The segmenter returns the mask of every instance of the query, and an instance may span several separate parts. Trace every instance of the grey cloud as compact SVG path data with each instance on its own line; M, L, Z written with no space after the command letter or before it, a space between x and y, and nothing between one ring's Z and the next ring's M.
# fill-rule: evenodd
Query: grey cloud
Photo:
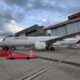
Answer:
M13 35L9 32L4 32L6 33L2 32L4 33L0 33L0 36L4 36Z
M12 5L24 6L26 5L27 1L28 0L6 0L7 3L11 5L14 4Z
M28 11L32 13L30 14L34 14L32 12L33 10L36 11L37 14L42 14L40 13L42 11L45 10L43 11L48 11L53 14L51 15L54 16L54 15L57 16L55 13L57 13L62 16L62 14L64 18L64 16L68 17L67 16L75 13L80 11L80 4L79 6L80 2L79 0L78 1L74 0L5 0L10 7L12 6L10 5L15 5L23 9L25 11L21 14L17 12L17 14L15 14L19 17L18 18L16 18L20 20L21 18L24 19L23 16L25 13L27 16L28 12ZM39 9L40 11L40 12L38 12Z
M58 3L58 2L62 3L63 0L58 1L60 0L6 0L7 4L16 5L22 7L26 9L27 7L30 11L30 9L40 9L53 10L57 10L61 9L62 10ZM32 6L33 7L28 7L28 4L31 4ZM52 3L53 3L53 4L52 5Z
M24 13L19 11L15 12L15 9L13 13L12 9L8 9L8 7L3 13L1 17L5 19L7 19L7 21L15 20L16 21L21 21L21 17L22 18Z
M14 19L10 11L3 11L3 14L0 14L0 31L2 31L6 32L7 31L8 33L9 29L8 31L8 26L5 26L6 23L8 23L13 19Z
M24 12L22 13L18 12L17 11L15 16L14 14L15 17L14 18L18 20L21 20L21 18L24 19L23 15L27 15L28 11L31 12L33 10L37 10L35 11L40 10L49 11L50 12L54 15L53 13L57 12L56 13L66 16L65 15L67 16L71 14L73 14L80 11L80 4L79 6L80 2L79 0L78 1L74 0L5 0L6 2L9 6L10 7L12 7L12 5L15 5L23 9ZM37 13L39 13L38 11Z
M25 19L23 18L28 14L28 10L30 12L33 10L37 11L38 10L44 11L42 10L51 12L53 17L55 15L56 17L56 14L52 14L55 13L57 13L61 15L63 15L63 18L66 14L66 16L73 13L78 12L80 11L80 4L79 6L80 2L79 0L78 1L76 0L4 0L4 1L8 7L9 8L5 8L7 9L5 10L1 13L0 14L0 27L1 25L0 30L4 30L6 32L7 31L8 32L9 31L8 28L6 28L5 24L10 23L11 20L13 20L19 23L20 22ZM18 6L19 9L15 10ZM37 12L37 14L42 14L38 12ZM76 6L73 4L76 3ZM31 14L33 14L32 12Z
M33 6L31 8L28 8L28 10L34 9L32 10L41 9L46 11L51 11L52 12L52 11L54 12L54 11L60 12L60 11L64 11L65 9L62 7L58 5L57 5L57 2L53 0L45 0L45 1L44 0L40 0L40 1L39 0L34 0L34 2L33 3L31 3ZM52 5L51 3L53 3ZM26 5L26 7L28 6ZM47 1L48 1L48 2ZM47 3L46 2L47 2ZM28 4L28 3L27 4Z
M27 14L27 11L39 9L51 11L55 12L53 11L55 11L63 13L73 12L73 9L75 13L77 9L77 11L80 10L78 7L80 7L80 6L75 6L74 3L76 3L80 4L80 1L72 0L67 1L69 0L64 1L66 0L6 0L7 3L10 4L16 5L21 7L24 8L24 11L25 9ZM75 8L75 9L72 8L76 7ZM73 5L73 6L72 7L72 5Z
M13 34L13 32L12 33L8 25L7 24L11 23L11 20L14 20L15 22L20 23L25 14L24 12L20 11L22 9L18 10L18 11L16 10L16 11L11 8L11 7L8 7L6 6L7 8L3 10L3 7L2 10L0 10L0 31L2 31L2 33L0 33L0 37L1 35L9 35L9 34ZM4 6L4 5L3 5ZM17 12L16 11L17 11Z

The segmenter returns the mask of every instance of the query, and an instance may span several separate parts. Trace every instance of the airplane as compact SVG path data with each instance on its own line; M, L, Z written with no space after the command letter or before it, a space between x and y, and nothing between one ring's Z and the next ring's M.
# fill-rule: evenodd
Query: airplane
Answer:
M56 43L56 41L59 41L69 37L68 38L78 34L80 34L80 32L77 33L74 33L74 34L69 34L69 35L66 35L61 37L61 36L34 36L33 38L32 36L19 36L19 37L15 37L15 36L9 36L5 38L2 41L0 41L0 45L1 47L9 49L8 48L15 47L15 46L31 46L34 47L35 49L38 49L38 50L44 50L44 49L48 49L48 50L55 50L55 48L53 47L53 43ZM71 43L72 44L76 43L77 40L75 41L75 40L68 43ZM68 41L67 42L68 42Z

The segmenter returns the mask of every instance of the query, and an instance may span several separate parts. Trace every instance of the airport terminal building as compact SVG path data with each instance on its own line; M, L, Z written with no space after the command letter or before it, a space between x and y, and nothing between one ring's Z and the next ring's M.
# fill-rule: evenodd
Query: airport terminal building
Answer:
M49 25L46 29L44 26L34 25L30 27L15 34L15 36L23 36L21 35L30 36L45 36L49 34L47 32L50 30L51 31L50 35L53 36L65 36L71 34L77 33L80 34L80 13L77 13L69 16L68 15L68 20L54 25L50 26Z
M46 34L44 30L44 26L34 25L30 27L21 31L16 33L15 36L42 36L43 35L44 36Z

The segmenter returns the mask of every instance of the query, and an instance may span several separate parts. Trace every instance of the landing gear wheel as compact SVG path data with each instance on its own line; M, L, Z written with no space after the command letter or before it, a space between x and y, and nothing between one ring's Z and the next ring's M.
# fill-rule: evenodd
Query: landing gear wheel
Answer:
M47 45L46 49L49 50L49 47Z
M53 47L48 47L47 45L46 49L49 50L55 51L54 50L56 49Z
M3 50L9 50L9 47L5 46L7 47L3 47Z
M49 49L54 51L56 49L53 47L49 47L51 48Z

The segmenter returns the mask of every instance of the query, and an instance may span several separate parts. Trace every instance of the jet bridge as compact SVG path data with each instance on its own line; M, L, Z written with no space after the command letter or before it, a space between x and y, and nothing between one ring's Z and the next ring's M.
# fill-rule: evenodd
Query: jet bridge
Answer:
M64 22L54 25L50 26L44 30L51 30L51 36L62 36L60 37L69 35L74 34L80 32L80 16L79 18L68 20Z

